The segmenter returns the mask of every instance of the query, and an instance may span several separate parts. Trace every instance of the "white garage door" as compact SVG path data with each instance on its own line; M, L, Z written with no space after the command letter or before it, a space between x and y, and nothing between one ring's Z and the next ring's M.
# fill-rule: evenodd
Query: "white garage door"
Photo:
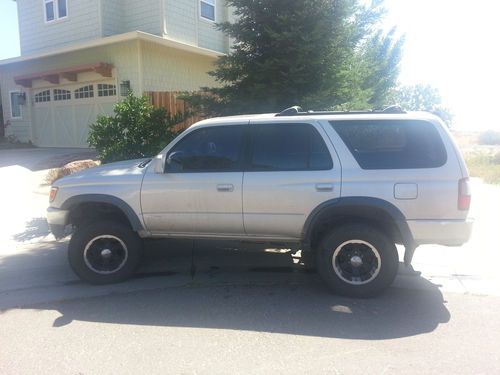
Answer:
M34 141L35 145L46 147L88 147L87 138L90 125L95 122L98 115L107 115L112 114L113 105L118 101L115 82L95 82L61 86L60 87L34 90L32 98L33 103L32 118Z

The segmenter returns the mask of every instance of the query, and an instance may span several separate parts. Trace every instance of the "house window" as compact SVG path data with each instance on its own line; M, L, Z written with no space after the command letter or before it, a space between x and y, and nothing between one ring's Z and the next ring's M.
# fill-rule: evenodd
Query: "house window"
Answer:
M98 96L100 97L115 96L116 94L116 86L111 84L98 84Z
M21 107L22 96L21 92L17 91L13 91L11 92L10 93L10 99L11 115L11 119L18 119L22 118Z
M89 85L77 89L74 91L74 95L75 99L93 98L94 96L94 92L93 85Z
M200 0L200 12L201 18L211 21L215 21L215 9L216 3L215 5L216 0Z
M67 0L44 0L44 7L45 21L50 22L67 17Z
M71 91L62 89L54 89L54 101L58 101L69 100L71 99Z
M34 99L35 103L40 103L49 102L50 100L50 90L44 90L34 95Z

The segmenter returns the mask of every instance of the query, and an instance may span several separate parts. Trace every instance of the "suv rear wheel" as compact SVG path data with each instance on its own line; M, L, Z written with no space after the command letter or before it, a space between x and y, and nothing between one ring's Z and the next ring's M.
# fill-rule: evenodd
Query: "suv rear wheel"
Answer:
M142 241L137 234L126 225L118 222L108 221L99 221L80 227L73 235L70 241L68 249L69 263L76 274L82 279L93 284L105 284L123 281L133 275L140 263L142 252Z
M352 297L370 297L378 294L388 287L393 281L397 273L399 260L397 250L394 243L383 233L369 225L361 224L348 224L333 230L324 236L317 251L317 269L323 279L334 293Z

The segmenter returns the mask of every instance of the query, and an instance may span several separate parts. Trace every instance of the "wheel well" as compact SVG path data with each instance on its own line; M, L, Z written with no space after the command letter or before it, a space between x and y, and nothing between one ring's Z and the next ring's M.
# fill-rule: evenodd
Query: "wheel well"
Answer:
M72 226L78 227L88 222L96 221L98 219L105 219L120 222L132 227L131 223L124 212L119 208L113 204L97 202L85 202L74 206L70 209L69 222Z
M367 210L363 212L342 213L331 215L326 213L322 215L315 221L314 225L311 229L309 240L310 247L312 250L316 249L323 236L331 230L340 226L347 224L365 224L377 229L385 234L396 244L400 244L404 242L400 231L396 224L390 215L381 210Z

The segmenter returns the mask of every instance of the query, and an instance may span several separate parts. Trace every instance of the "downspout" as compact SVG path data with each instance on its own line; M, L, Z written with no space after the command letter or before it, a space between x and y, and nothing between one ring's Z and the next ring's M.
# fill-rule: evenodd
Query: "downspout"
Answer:
M99 27L98 31L99 33L99 37L103 38L103 17L102 4L102 0L98 0L98 13Z
M162 36L165 37L167 34L168 36L167 27L166 17L165 10L165 0L159 0L160 2L160 19L162 32Z

